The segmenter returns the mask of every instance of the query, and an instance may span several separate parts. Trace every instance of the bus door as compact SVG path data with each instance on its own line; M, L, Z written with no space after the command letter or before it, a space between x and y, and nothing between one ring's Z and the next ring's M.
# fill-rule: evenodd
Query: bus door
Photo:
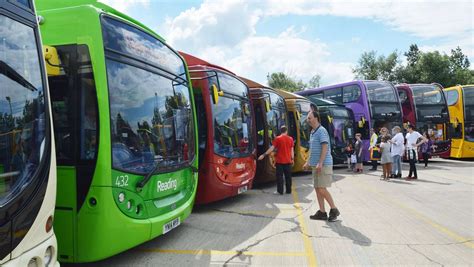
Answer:
M267 120L267 114L270 110L270 98L268 94L261 92L257 92L253 93L251 89L252 100L254 108L255 116L255 120L257 136L257 155L263 154L271 145L270 137L273 133L273 129L269 129L269 124Z
M301 168L307 160L309 156L309 145L311 128L306 120L309 112L311 109L311 103L304 101L298 101L295 105L296 109L295 115L296 117L296 122L298 131L297 135L298 139L298 146L295 147L295 154L296 152L295 159L296 159L295 164L296 168L298 168L297 164L301 164ZM300 169L297 170L300 171Z
M76 233L75 225L76 217L86 198L95 171L99 136L98 135L98 113L95 83L88 47L84 45L64 45L66 46L48 47L53 56L46 60L52 103L52 109L56 144L57 172L57 187L58 187L54 227L58 237L58 245L61 249L60 260L73 261Z
M199 166L203 166L202 163L205 157L206 151L210 142L212 144L212 135L208 133L213 131L207 126L212 125L212 116L209 116L211 122L208 121L208 114L212 114L210 106L209 97L205 90L209 90L209 94L213 102L217 103L219 95L219 80L216 71L208 70L189 70L193 84L193 93L196 109L196 114L198 122L198 142L199 152L198 156L199 160ZM217 84L208 84L208 78L216 77ZM211 138L209 141L208 138Z

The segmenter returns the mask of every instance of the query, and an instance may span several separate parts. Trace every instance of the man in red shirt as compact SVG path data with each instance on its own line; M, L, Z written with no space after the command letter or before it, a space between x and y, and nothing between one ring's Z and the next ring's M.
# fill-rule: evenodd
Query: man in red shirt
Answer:
M287 126L281 126L280 130L281 134L274 139L270 148L263 154L259 156L258 160L262 160L265 156L269 155L272 151L276 151L275 159L276 163L277 192L280 194L283 194L283 175L285 176L286 192L287 194L291 194L292 178L291 174L291 170L294 160L294 145L293 138L287 135Z

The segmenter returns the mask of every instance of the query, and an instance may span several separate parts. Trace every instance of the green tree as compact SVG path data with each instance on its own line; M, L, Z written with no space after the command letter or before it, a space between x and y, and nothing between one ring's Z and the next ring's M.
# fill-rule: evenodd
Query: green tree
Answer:
M372 51L368 52L364 52L361 56L356 67L352 70L358 79L375 80L387 80L391 81L395 80L397 76L395 71L399 63L398 54L396 51L393 52L386 57L382 55L377 57L376 51Z
M365 52L363 53L358 61L358 65L352 70L353 72L356 76L356 78L361 79L376 80L378 77L378 69L377 71L378 65L377 67L376 53L375 51L371 51L369 52Z
M466 55L464 55L460 47L459 46L455 49L452 49L451 52L451 56L449 57L450 63L451 61L451 67L454 69L452 70L459 69L465 69L469 68L470 64L470 63Z
M413 66L417 63L421 56L421 52L416 44L411 44L408 51L403 54L407 57L408 66Z
M267 77L268 85L273 88L280 89L291 92L299 91L303 90L306 86L301 80L298 80L298 81L282 72L278 72L276 73L268 74Z
M412 44L407 52L403 54L406 58L407 63L404 65L401 64L396 51L393 52L386 57L382 55L378 57L375 51L365 52L362 54L353 72L357 78L362 79L387 80L393 82L418 83L429 83L436 82L441 84L446 87L458 84L470 84L474 83L474 70L469 69L470 63L467 57L462 51L460 47L451 50L451 55L449 56L438 51L428 52L421 52L416 44Z
M306 86L306 88L316 88L320 87L320 83L321 77L319 74L314 75L312 78L311 78Z

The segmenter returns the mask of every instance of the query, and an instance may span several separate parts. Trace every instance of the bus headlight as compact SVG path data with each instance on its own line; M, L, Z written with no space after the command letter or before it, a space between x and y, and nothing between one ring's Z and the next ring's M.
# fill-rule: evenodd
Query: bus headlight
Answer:
M120 194L119 192L118 199L119 203L123 203L125 199L125 195L122 191Z
M129 200L127 203L127 209L130 210L132 206L132 202Z
M49 266L50 262L51 263L53 256L53 250L52 246L50 246L46 249L44 257L44 262L45 266Z
M32 260L31 258L28 264L28 267L38 267L38 265L39 267L38 262L36 258L32 258Z

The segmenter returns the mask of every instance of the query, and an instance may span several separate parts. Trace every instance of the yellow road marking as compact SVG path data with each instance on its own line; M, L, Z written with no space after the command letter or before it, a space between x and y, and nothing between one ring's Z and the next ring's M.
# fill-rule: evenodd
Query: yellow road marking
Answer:
M294 202L294 204L297 210L297 218L301 227L302 234L304 243L304 246L309 265L310 266L317 266L317 263L313 248L312 242L306 234L308 233L307 230L305 220L304 220L301 206L299 202L298 194L294 186L292 188L292 194Z
M271 252L247 251L243 252L235 251L230 251L208 250L186 250L164 249L156 249L150 248L152 249L140 249L140 251L147 252L154 252L170 254L194 255L233 255L238 254L250 256L307 256L307 252Z
M446 234L457 241L470 248L474 248L474 243L470 240L473 238L466 238L459 235L445 227L437 223L432 220L414 209L407 206L398 201L387 197L383 194L379 193L373 186L369 186L366 182L362 182L366 186L363 186L359 183L355 183L356 185L373 193L379 196L385 200L405 210L410 212L420 219L434 228ZM361 182L359 179L358 182Z

